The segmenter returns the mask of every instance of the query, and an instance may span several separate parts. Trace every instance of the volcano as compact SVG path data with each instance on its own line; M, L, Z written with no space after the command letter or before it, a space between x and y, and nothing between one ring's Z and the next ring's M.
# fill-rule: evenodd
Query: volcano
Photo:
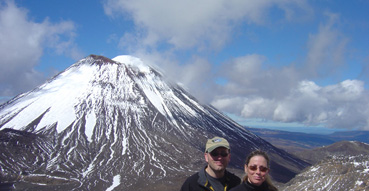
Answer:
M14 182L17 189L44 190L178 190L186 177L204 167L205 163L203 154L206 140L215 136L225 137L230 142L232 157L228 168L242 170L246 155L256 149L262 149L271 156L271 174L275 181L286 182L291 179L308 164L282 150L277 148L244 128L210 105L203 104L178 85L168 81L157 69L143 63L139 58L128 56L119 56L113 59L95 55L90 55L74 64L42 85L26 93L19 95L0 106L0 178L4 181Z

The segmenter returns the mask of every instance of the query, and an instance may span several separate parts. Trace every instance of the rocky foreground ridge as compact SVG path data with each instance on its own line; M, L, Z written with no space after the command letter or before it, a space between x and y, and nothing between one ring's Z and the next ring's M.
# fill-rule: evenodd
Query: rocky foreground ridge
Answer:
M336 156L332 156L327 158L317 164L310 167L305 170L294 178L284 186L280 189L286 191L301 191L306 190L311 191L315 191L319 190L323 191L334 191L363 190L361 191L369 190L369 155L343 156Z

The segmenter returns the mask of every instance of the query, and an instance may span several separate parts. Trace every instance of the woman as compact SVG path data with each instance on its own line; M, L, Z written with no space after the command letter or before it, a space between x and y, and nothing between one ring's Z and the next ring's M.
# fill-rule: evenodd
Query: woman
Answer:
M257 150L253 152L247 157L246 162L244 167L246 175L245 176L242 183L236 187L230 190L233 191L278 191L278 190L272 183L268 174L270 169L269 170L270 166L270 161L268 156L265 152L258 150Z

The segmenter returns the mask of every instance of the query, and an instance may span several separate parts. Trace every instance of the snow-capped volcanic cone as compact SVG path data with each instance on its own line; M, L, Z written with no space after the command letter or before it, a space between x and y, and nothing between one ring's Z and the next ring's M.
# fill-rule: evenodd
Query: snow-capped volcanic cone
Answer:
M185 178L205 165L203 155L206 139L215 136L223 136L229 140L232 150L231 167L242 170L245 157L252 150L259 148L267 151L272 157L272 175L275 180L286 182L308 164L275 147L245 129L209 105L200 104L194 97L177 85L166 82L160 73L137 58L129 56L118 56L112 60L101 56L91 55L71 66L44 84L27 93L20 95L0 106L0 168L1 172L0 177L4 180L16 179L17 189L24 187L37 190L58 190L62 189L73 190L178 190Z

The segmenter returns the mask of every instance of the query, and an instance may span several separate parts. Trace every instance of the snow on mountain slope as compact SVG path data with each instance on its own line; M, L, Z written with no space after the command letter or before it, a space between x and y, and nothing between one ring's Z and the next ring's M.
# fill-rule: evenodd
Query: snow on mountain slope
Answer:
M28 125L29 122L38 117L40 111L47 111L35 130L38 131L43 127L54 122L58 123L58 132L62 131L76 119L76 115L74 107L82 97L83 92L87 89L89 81L93 76L94 72L92 67L84 66L79 67L73 67L58 76L58 78L54 79L52 83L48 83L39 87L38 91L34 91L20 96L22 100L13 102L11 107L4 108L1 112L0 116L5 119L12 118L12 120L6 123L6 127L20 130Z
M286 182L308 164L275 147L245 129L212 107L200 103L180 87L163 80L162 74L143 63L140 59L129 56L118 56L112 60L101 56L91 55L71 66L46 83L29 92L20 95L0 106L0 134L6 137L10 133L4 130L11 129L19 133L26 132L46 143L51 145L45 149L37 146L37 151L43 155L43 165L39 166L35 155L29 155L28 163L22 163L20 159L14 159L13 164L18 168L6 168L11 162L5 159L0 160L1 178L32 169L22 178L30 180L21 182L20 186L33 187L39 190L53 188L54 184L39 185L43 174L56 182L67 179L63 184L67 189L86 190L121 189L125 190L151 188L163 189L161 185L165 184L168 190L177 190L184 178L204 165L203 153L206 139L216 136L225 136L232 146L232 158L230 166L242 170L243 163L247 154L254 149L262 149L268 151L273 159L272 174L278 181ZM32 150L32 146L23 146L0 140L0 148L6 149L6 154L16 150ZM16 142L24 137L20 136L12 139Z

